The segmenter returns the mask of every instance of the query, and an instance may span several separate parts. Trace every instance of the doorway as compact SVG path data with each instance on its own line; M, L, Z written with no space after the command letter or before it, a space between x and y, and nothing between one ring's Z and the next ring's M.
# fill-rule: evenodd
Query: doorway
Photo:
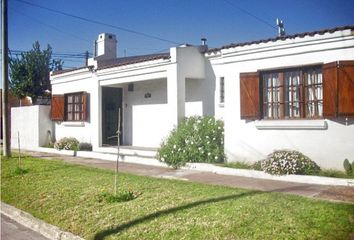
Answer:
M122 99L123 99L122 95L123 93L122 88L106 87L102 87L102 145L117 145L117 140L118 140L117 136L118 120L118 113L120 108L120 144L122 144L123 126Z

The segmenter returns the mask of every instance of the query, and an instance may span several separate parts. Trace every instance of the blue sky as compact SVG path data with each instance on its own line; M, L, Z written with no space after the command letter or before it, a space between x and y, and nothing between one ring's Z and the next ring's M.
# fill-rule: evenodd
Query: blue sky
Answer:
M286 30L289 34L316 30L346 25L354 25L354 0L249 0L245 1L235 0L81 0L26 0L36 4L68 13L149 34L179 43L200 44L200 37L207 37L209 47L219 47L226 44L275 37L277 33L276 29L248 15L226 2L228 1L263 20L275 26L275 19L278 17L284 20ZM15 0L8 0L9 28L9 49L14 50L30 50L34 41L38 40L42 45L51 44L54 53L82 53L87 50L92 52L93 42L99 33L107 32L116 34L118 39L118 55L136 55L167 51L173 44L144 37L108 27L82 21L34 7ZM66 68L83 64L80 60L65 61Z

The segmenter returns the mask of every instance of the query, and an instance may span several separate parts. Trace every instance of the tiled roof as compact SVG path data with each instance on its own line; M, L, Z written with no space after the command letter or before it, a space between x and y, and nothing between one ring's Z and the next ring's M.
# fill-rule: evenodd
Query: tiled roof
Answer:
M146 55L134 56L119 58L116 59L98 62L98 70L104 69L121 66L138 63L142 62L155 60L162 59L168 59L170 58L170 54L168 53L161 53L157 54L152 54Z
M58 75L65 73L74 71L87 68L85 65L84 67L80 67L68 69L54 71L51 75L53 76Z
M222 46L223 47L217 48L213 48L208 50L208 53L210 53L222 50L222 49L226 49L243 46L262 43L273 42L280 40L292 39L297 38L302 38L307 36L322 35L326 33L333 33L337 31L340 31L349 29L354 30L354 25L350 26L346 26L320 30L317 31L300 33L278 37L265 39L256 41L252 41L240 43L234 43Z
M98 70L104 69L121 66L138 63L142 62L155 60L162 59L169 59L171 54L167 53L160 53L158 54L153 54L136 56L124 57L111 60L104 60L98 61ZM83 69L88 67L85 66L83 67L63 70L52 72L52 76L61 74L78 70Z

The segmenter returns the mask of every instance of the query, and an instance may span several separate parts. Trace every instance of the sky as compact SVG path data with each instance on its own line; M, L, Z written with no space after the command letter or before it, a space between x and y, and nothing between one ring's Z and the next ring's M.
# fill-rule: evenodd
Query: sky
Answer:
M71 54L82 53L86 51L92 52L94 41L100 33L106 32L116 34L118 41L118 57L164 52L177 44L188 43L198 45L202 37L208 38L207 43L210 47L220 47L225 44L257 40L276 37L277 31L275 23L277 17L284 21L286 33L290 34L348 25L354 25L354 0L221 0L8 0L8 6L9 46L10 50L30 50L34 42L38 40L43 47L50 43L54 53L67 53ZM84 21L56 13L21 2L25 1L69 14L97 21L164 39L164 41L146 37L118 29ZM83 59L64 59L64 68L81 66L85 63Z

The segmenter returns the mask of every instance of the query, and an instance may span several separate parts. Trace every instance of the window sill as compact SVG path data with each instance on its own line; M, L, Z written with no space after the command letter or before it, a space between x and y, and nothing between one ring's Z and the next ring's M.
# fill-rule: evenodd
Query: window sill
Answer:
M85 126L85 122L81 121L65 121L67 122L62 122L61 125L64 126L80 127L84 127Z
M304 130L323 130L327 129L327 122L323 119L319 119L321 120L256 120L254 124L255 124L256 128L260 130L290 130L294 129L299 130L303 129Z

